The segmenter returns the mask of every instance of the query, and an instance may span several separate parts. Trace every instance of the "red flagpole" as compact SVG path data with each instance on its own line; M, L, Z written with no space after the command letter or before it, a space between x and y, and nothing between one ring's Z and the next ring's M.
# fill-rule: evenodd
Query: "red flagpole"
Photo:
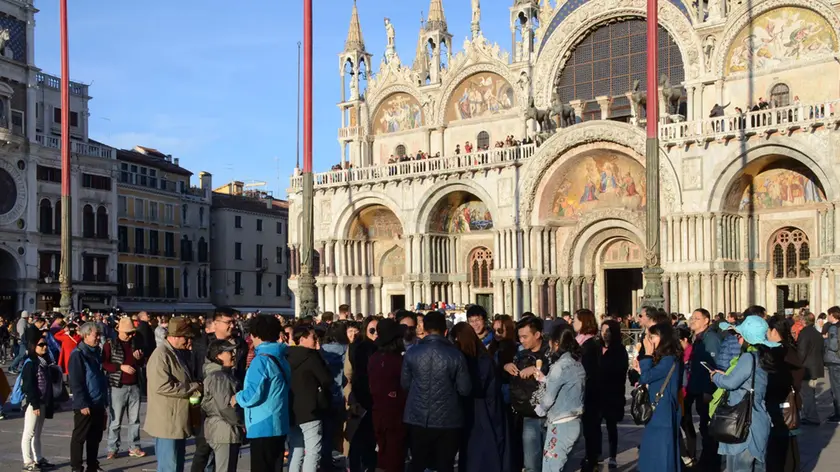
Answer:
M647 88L646 113L646 134L648 139L657 138L659 117L658 82L658 0L647 0Z
M59 278L61 296L60 301L60 308L64 315L68 313L72 305L72 236L71 213L72 209L71 190L71 160L70 137L70 98L68 26L67 0L60 0L60 9L61 89L61 189L62 193L61 202L61 219L62 223L61 232L61 263Z
M303 125L304 130L303 135L304 144L303 151L303 172L306 173L312 172L312 126L313 116L312 109L313 105L312 100L312 88L313 84L312 69L313 34L312 31L312 0L304 0L304 38L303 42L304 56L304 88L303 92L304 96Z

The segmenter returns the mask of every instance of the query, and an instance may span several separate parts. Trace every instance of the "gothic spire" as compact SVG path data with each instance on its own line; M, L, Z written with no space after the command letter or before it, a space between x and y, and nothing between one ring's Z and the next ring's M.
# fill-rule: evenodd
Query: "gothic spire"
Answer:
M364 51L365 47L361 29L356 1L354 0L349 30L345 44L345 52L354 51Z
M442 0L430 0L430 3L428 19L425 26L427 30L439 29L445 31L447 30L446 20L442 3Z
M425 21L422 12L420 19L421 23L421 27L418 35L418 39L416 49L416 53L413 65L413 69L416 71L428 71L428 58L426 50L426 44L424 40L424 27Z

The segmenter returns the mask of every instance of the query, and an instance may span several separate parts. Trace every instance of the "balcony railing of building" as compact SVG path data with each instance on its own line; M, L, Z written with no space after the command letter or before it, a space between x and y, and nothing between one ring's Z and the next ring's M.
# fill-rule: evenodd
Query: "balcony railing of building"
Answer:
M36 73L36 81L39 85L61 91L61 78L59 77L43 73ZM88 97L88 86L74 81L70 81L70 94L84 97Z
M505 166L517 161L531 157L535 153L536 147L535 144L490 149L471 153L444 157L431 157L421 160L414 160L383 165L337 170L314 174L315 186L326 186L344 184L351 182L361 182L396 179L401 177L421 175L436 172L452 172L476 170L498 166ZM302 177L294 176L291 182L292 188L300 188L302 184Z
M351 126L349 127L339 128L338 135L340 139L346 139L358 137L361 133L361 127L357 126Z
M709 118L684 122L661 124L659 128L659 136L663 145L672 145L689 144L693 142L705 142L734 139L742 136L747 137L758 134L787 133L800 129L811 129L830 124L840 123L840 99L814 104L799 104L719 117Z
M89 156L110 159L114 159L114 150L109 147L101 145L82 142L71 139L71 153L79 154ZM61 139L59 136L36 134L36 141L42 146L55 149L61 149Z
M827 125L840 126L840 99L810 104L799 104L719 117L672 123L660 123L659 134L661 145L668 147L677 145L747 137L758 134L789 133L798 129L812 129ZM336 170L314 174L315 187L339 186L354 182L366 182L385 181L437 172L457 172L510 164L532 157L536 151L535 143L512 147L496 148L466 154L400 162L391 164ZM302 188L302 176L291 177L291 189ZM349 133L357 127L340 128L339 137L350 137Z

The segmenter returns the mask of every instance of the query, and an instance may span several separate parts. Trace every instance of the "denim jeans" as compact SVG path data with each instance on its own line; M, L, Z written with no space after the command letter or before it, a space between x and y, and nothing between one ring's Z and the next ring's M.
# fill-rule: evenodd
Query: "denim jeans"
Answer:
M185 457L186 439L175 439L155 438L155 454L157 461L157 472L184 472L185 462Z
M323 436L322 422L319 420L315 420L291 427L288 437L290 456L288 472L316 472L318 468L318 463L321 455Z
M27 350L22 341L19 346L18 351L12 363L9 367L9 370L14 371L18 370L19 367L21 367L20 363L24 362L27 355Z
M563 471L570 453L581 434L582 427L582 423L580 419L577 419L563 423L548 425L543 453L542 466L542 471L558 472Z
M840 416L840 365L827 365L826 367L830 384L830 387L833 399L833 416Z
M748 449L736 455L726 455L726 472L765 472L765 465L763 461L753 458Z
M128 436L126 442L130 444L128 450L140 449L140 390L138 385L128 385L120 387L111 387L110 392L109 419L110 417L108 438L107 442L108 452L118 452L120 449L120 431L122 422L123 412L127 413Z
M541 418L526 418L523 418L523 445L524 467L525 472L540 472L542 465L542 453L546 438L546 428L545 419Z

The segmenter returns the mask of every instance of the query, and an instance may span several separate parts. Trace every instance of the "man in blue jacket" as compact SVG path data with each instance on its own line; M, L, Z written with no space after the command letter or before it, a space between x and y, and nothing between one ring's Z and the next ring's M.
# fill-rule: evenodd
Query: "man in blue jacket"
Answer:
M720 350L721 341L719 335L710 329L712 320L710 313L705 309L699 308L694 311L689 320L689 326L695 336L690 361L690 371L696 375L690 375L684 405L686 413L691 414L693 404L700 418L700 433L702 437L702 450L700 460L700 470L720 470L720 458L717 452L718 445L708 432L709 417L709 405L716 387L711 381L710 376L704 373L708 371L704 364L708 365L711 370L716 368L716 358ZM692 431L688 431L686 441L697 442L691 426Z
M74 426L71 438L70 457L70 464L73 471L78 472L85 470L83 466L83 452L86 452L87 472L99 472L98 452L105 425L108 400L108 387L107 378L102 369L102 361L100 349L101 332L95 323L87 322L79 329L83 340L72 353L68 365L69 383L73 394Z
M289 397L291 370L285 355L288 345L277 343L283 326L277 318L267 315L259 315L250 320L249 331L256 354L246 373L243 389L231 399L231 406L238 405L244 409L247 435L250 440L251 472L274 472L278 461L284 456L286 435L289 431Z

